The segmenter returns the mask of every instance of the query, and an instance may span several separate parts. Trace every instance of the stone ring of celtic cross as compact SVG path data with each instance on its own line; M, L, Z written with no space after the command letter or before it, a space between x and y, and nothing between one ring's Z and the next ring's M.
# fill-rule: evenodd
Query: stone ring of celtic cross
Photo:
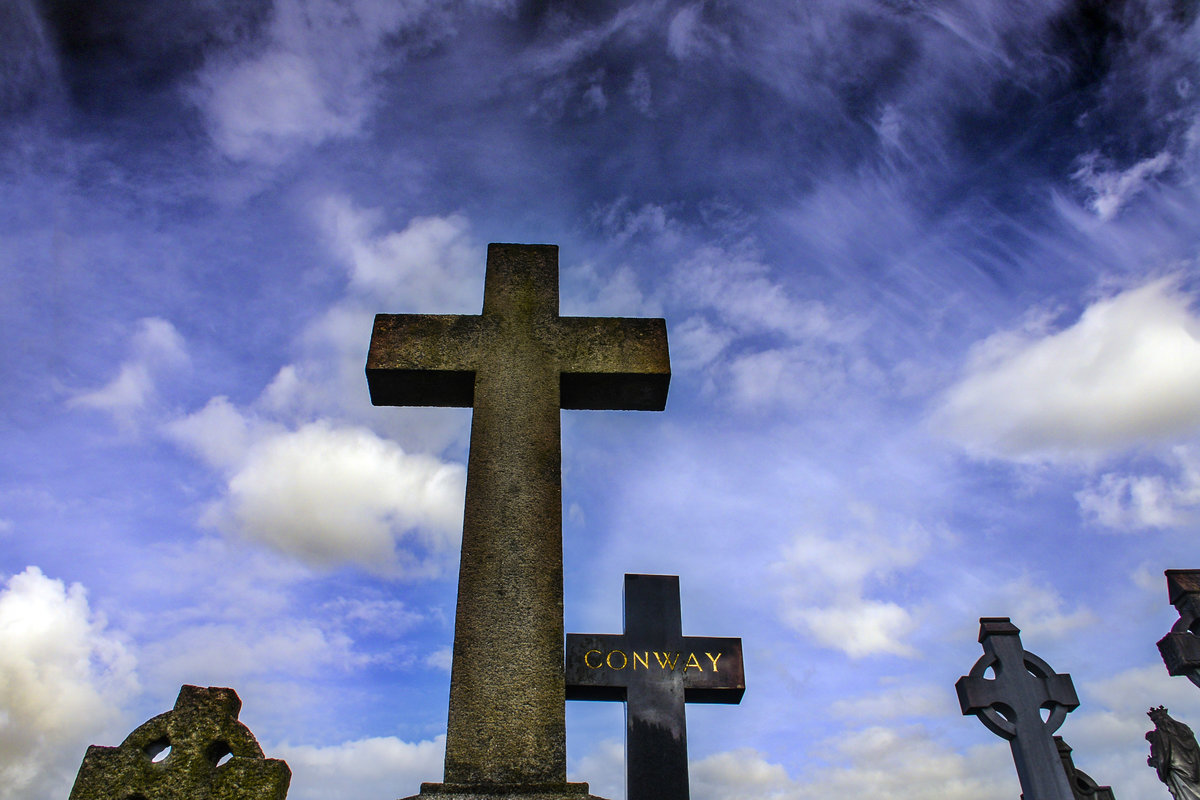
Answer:
M990 730L997 735L1010 740L1016 736L1017 730L1014 720L1008 719L1015 714L1007 704L998 704L979 710L978 715L981 722ZM1023 651L1024 665L1027 671L1036 678L1043 679L1054 674L1053 669L1041 658L1028 651ZM1059 703L1052 703L1048 717L1043 723L1051 734L1059 729L1071 709ZM993 666L998 673L1000 668L997 655L985 654L979 658L968 674L972 677L987 680L984 673ZM1002 713L996 706L1002 708L1007 714Z

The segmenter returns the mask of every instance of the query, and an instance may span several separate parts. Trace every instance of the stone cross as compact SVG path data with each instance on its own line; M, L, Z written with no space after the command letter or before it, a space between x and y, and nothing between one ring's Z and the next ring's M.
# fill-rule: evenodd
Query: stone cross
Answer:
M663 410L670 376L665 322L661 319L559 317L557 246L490 244L488 250L482 315L377 315L366 367L372 404L473 407L457 603L443 789L426 783L421 791L450 792L454 787L563 786L566 778L563 646L560 409Z
M233 688L182 686L173 710L154 717L131 733L119 747L89 746L68 800L285 800L292 774L284 761L266 758L251 731L237 719L242 704Z
M1178 610L1180 617L1173 626L1170 632L1156 644L1170 676L1187 676L1195 685L1200 686L1200 618L1200 570L1165 570L1170 603Z
M626 800L687 800L689 792L685 715L685 703L740 703L745 687L740 638L683 637L678 576L626 574L624 584L624 634L568 634L566 646L567 699L624 701L626 705Z
M979 640L985 652L967 675L960 678L955 685L963 715L974 714L995 734L1009 740L1023 793L1029 800L1075 800L1052 735L1061 725L1067 713L1080 705L1070 675L1055 673L1045 661L1023 649L1017 627L1005 618L981 618ZM1049 708L1049 718L1043 721L1040 710ZM984 677L989 667L993 670L995 678Z

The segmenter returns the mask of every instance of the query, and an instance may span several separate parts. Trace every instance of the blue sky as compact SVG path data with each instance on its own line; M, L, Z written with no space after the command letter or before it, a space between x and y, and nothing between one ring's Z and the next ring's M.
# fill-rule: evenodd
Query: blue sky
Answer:
M686 634L743 637L748 688L742 705L688 709L693 795L698 800L859 796L992 800L1019 793L1008 746L959 712L952 685L979 658L978 617L1011 616L1028 648L1073 677L1083 704L1061 728L1081 768L1125 798L1164 792L1145 762L1151 705L1200 725L1200 693L1186 680L1168 678L1153 644L1174 622L1161 571L1195 566L1200 516L1200 22L1187 2L816 1L807 3L262 0L236 4L11 0L0 7L0 313L4 331L0 512L0 800L64 796L88 743L116 744L140 722L170 707L181 683L234 686L263 749L293 766L292 799L402 797L440 775L469 410L371 408L362 370L374 312L479 313L488 241L559 244L563 314L666 317L674 376L665 413L563 412L565 623L571 632L619 632L624 572L679 574ZM605 797L623 797L620 705L568 705L569 774Z

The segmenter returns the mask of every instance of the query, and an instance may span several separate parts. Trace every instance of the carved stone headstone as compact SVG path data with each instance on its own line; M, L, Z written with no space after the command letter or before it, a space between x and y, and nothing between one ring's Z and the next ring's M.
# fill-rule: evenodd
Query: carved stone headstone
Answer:
M1169 633L1156 643L1170 676L1187 676L1195 685L1200 686L1200 618L1200 570L1165 570L1170 600L1181 616Z
M558 247L549 245L490 244L488 251L482 314L473 316L397 314L376 315L366 369L372 404L473 407L447 727L444 784L422 784L422 794L471 794L485 789L490 794L571 796L587 792L587 784L566 784L563 648L560 409L663 410L670 376L665 323L662 319L559 317Z
M962 713L976 715L987 728L997 735L1009 740L1022 789L1026 796L1035 800L1075 800L1052 735L1061 725L1067 713L1080 705L1070 675L1055 673L1045 661L1023 649L1017 627L1007 618L981 618L979 640L985 652L968 674L955 682ZM1043 721L1040 712L1045 706L1050 709L1049 718ZM989 668L995 673L993 678L985 677Z
M284 761L266 758L251 731L237 719L242 703L233 689L209 687L182 686L173 710L158 715L134 730L119 747L89 746L68 800L285 800L292 773Z
M1155 725L1155 729L1147 733L1145 738L1150 742L1150 755L1147 763L1155 769L1160 780L1166 785L1174 800L1200 800L1200 748L1190 727L1170 717L1165 707L1160 706L1150 710L1148 714Z
M568 634L566 644L567 699L625 701L627 726L626 739L627 800L689 800L689 786L685 714L685 702L737 704L746 690L740 638L683 637L678 576L626 574L624 582L624 634Z

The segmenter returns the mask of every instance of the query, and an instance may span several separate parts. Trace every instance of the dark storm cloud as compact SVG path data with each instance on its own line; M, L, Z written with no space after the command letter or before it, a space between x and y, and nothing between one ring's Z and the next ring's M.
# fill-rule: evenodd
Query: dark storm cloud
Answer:
M255 37L272 9L270 0L253 0L231 4L194 0L181 0L165 3L148 0L123 0L99 3L88 0L42 0L38 10L53 41L63 73L74 101L84 108L101 112L113 110L129 92L152 91L170 86L202 65L206 52Z
M779 208L804 199L829 175L877 171L931 219L952 213L966 201L1017 214L1050 188L1086 195L1073 179L1087 156L1108 169L1124 169L1167 148L1179 153L1196 114L1195 16L1156 0L1112 4L1095 2L1010 4L859 2L818 4L754 3L528 4L512 15L478 13L457 28L458 44L451 55L433 48L399 75L406 111L447 129L437 146L452 148L483 130L495 143L472 169L509 181L498 150L538 153L550 175L568 176L567 186L604 187L612 198L631 197L636 204L674 200L685 215L716 196L750 209ZM459 67L445 71L445 58L460 59Z

